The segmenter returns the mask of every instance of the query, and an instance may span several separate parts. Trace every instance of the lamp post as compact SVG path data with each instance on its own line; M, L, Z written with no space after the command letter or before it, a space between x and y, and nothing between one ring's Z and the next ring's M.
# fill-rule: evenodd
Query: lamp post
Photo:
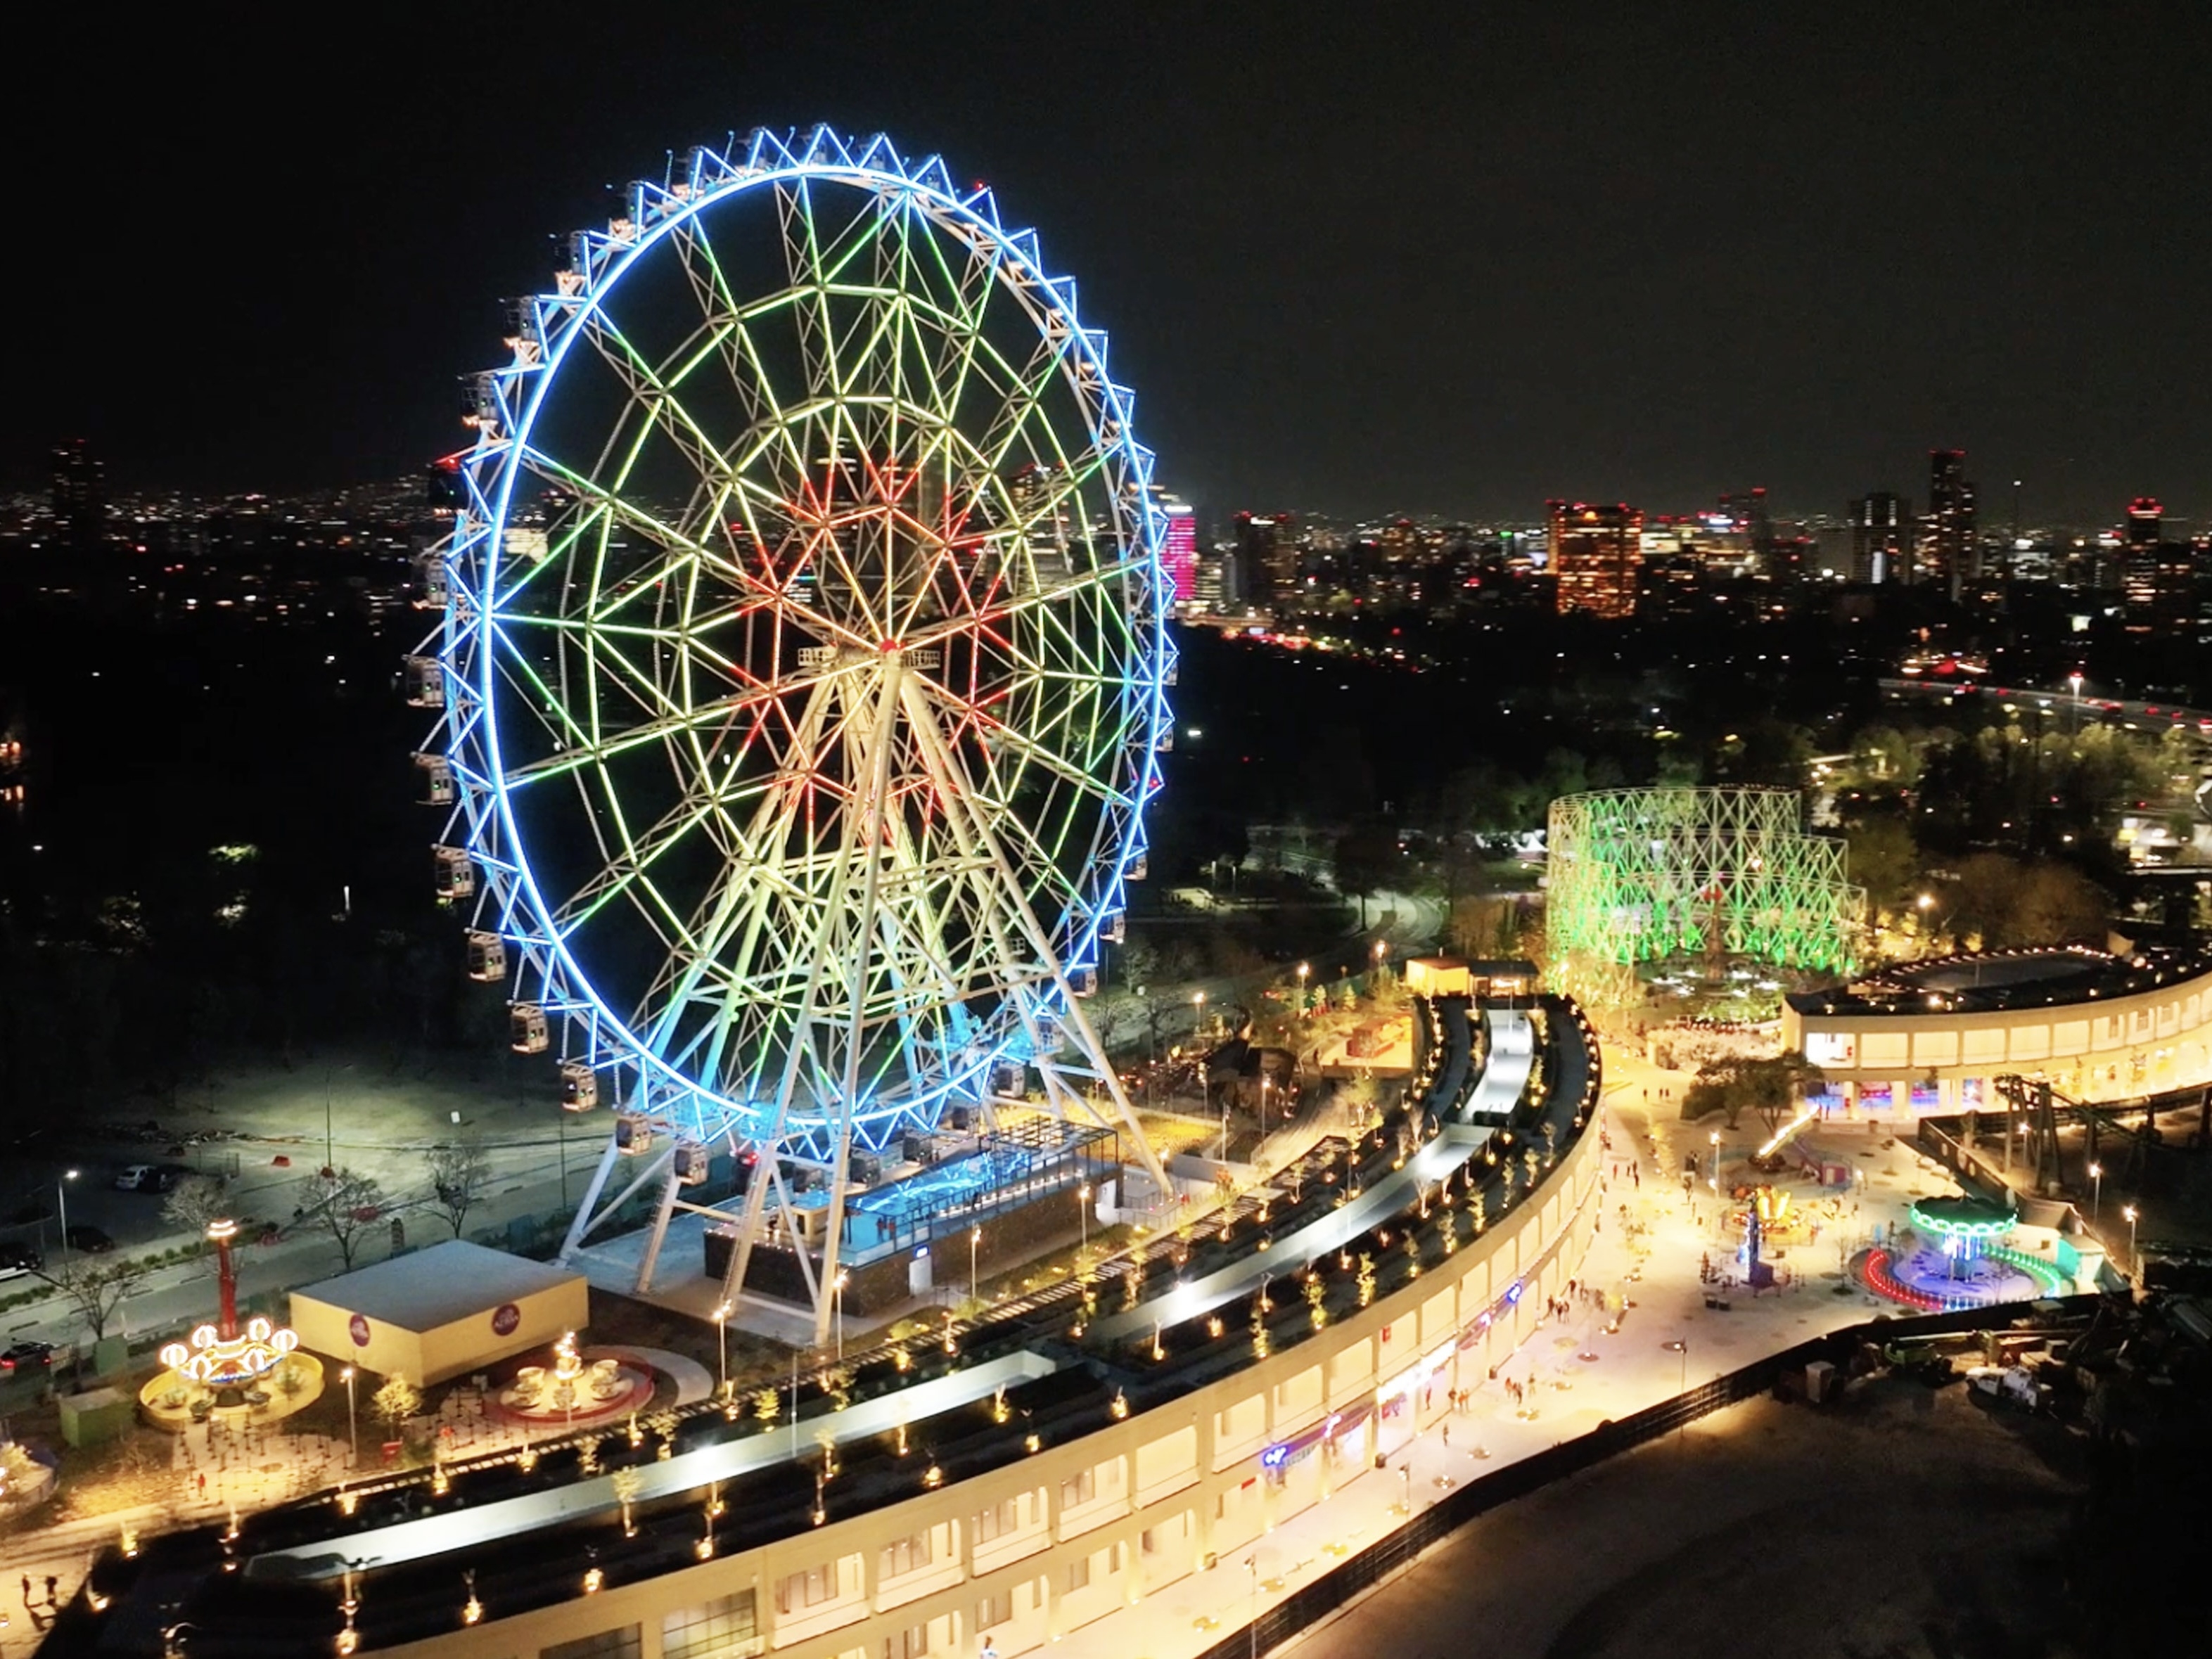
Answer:
M2093 1180L2093 1227L2097 1224L2100 1212L2101 1185L2102 1167L2100 1163L2093 1161L2087 1166L2087 1172Z
M357 1421L356 1412L356 1375L355 1367L349 1365L342 1369L341 1378L346 1383L348 1400L349 1451L350 1456L349 1468L358 1466Z
M58 1201L61 1234L60 1239L61 1253L65 1255L69 1248L69 1226L66 1211L66 1183L77 1178L79 1171L73 1168L65 1170L57 1182Z
M1087 1182L1080 1186L1079 1194L1081 1232L1078 1261L1079 1267L1087 1256L1087 1223L1090 1212L1091 1188Z
M1243 1565L1247 1570L1250 1593L1250 1608L1248 1624L1248 1654L1253 1659L1256 1659L1257 1591L1256 1554L1255 1551L1244 1559Z
M2077 739L2081 688L2084 678L2078 669L2067 677L2071 694L2069 731L2069 746Z
M2123 1215L2129 1224L2130 1231L2130 1255L2131 1276L2139 1278L2141 1271L2140 1255L2137 1242L2137 1227L2140 1212L2135 1205L2124 1206Z
M1375 966L1370 994L1379 994L1379 990L1383 981L1383 963L1388 953L1388 945L1386 941L1379 939L1375 942L1372 951Z
M833 1283L833 1316L836 1328L836 1351L838 1363L842 1364L843 1336L842 1307L842 1297L849 1278L849 1270L841 1269Z
M1194 1012L1194 1040L1197 1038L1202 1026L1204 1006L1206 999L1206 993L1201 988L1194 993L1193 1000Z
M977 1270L977 1253L981 1235L980 1224L971 1228L970 1236L971 1274L970 1294L971 1304L979 1300Z
M1711 1173L1710 1185L1717 1195L1718 1188L1718 1172L1721 1136L1717 1129L1710 1133L1709 1139L1711 1149Z
M732 1303L726 1299L719 1304L712 1311L712 1316L717 1327L718 1334L719 1382L719 1397L726 1401L730 1392L727 1369L726 1342L726 1322L734 1310Z
M1307 1011L1307 982L1310 973L1310 963L1301 961L1297 965L1296 971L1298 986L1297 1012L1302 1017Z
M1268 1129L1267 1103L1272 1079L1263 1068L1261 1076L1261 1092L1259 1118L1260 1138L1255 1154L1255 1166L1259 1162Z

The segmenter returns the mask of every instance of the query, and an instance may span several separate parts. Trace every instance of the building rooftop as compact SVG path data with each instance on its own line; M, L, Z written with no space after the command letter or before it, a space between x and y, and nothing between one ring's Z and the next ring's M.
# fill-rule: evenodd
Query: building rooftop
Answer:
M363 1315L404 1330L423 1332L582 1278L574 1272L456 1239L442 1243L295 1291L294 1295Z

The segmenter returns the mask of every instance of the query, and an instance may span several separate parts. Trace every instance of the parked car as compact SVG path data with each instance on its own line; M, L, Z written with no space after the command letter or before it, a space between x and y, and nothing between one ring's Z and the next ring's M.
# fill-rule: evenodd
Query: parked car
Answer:
M136 1191L149 1188L149 1177L154 1174L153 1166L141 1164L127 1166L116 1176L113 1183L115 1189L122 1191Z
M97 1254L112 1250L115 1241L105 1231L96 1226L86 1224L74 1224L66 1229L65 1240L70 1248L85 1254Z
M50 1365L55 1350L54 1345L39 1340L25 1340L0 1353L0 1369L9 1371Z
M43 1260L38 1252L28 1244L21 1243L0 1243L0 1281L22 1277L43 1267Z

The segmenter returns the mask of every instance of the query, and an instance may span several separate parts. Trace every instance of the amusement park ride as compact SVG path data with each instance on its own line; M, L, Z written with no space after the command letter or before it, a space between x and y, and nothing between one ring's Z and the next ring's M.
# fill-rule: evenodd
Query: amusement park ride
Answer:
M513 1048L556 1056L568 1110L612 1104L617 1121L563 1247L567 1261L633 1196L659 1188L637 1283L648 1289L672 1214L700 1210L735 1230L723 1297L737 1295L757 1245L791 1248L823 1341L848 1237L847 1201L942 1122L1031 1113L1117 1127L1152 1180L1165 1182L1083 1005L1147 860L1141 818L1172 738L1163 515L1101 332L1083 326L1072 281L1048 273L1033 232L1005 226L988 188L957 185L943 163L822 129L695 149L629 196L605 228L577 233L553 288L511 305L507 362L469 380L451 534L422 573L439 625L405 672L410 701L438 714L418 768L422 799L450 812L432 871L441 898L471 908L467 972L511 989ZM750 1173L734 1210L689 1202L718 1152Z

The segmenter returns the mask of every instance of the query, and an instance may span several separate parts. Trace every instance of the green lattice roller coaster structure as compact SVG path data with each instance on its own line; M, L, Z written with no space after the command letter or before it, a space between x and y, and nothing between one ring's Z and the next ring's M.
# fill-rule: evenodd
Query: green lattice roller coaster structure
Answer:
M1804 833L1797 793L1784 789L1674 787L1588 793L1559 798L1549 807L1547 947L1556 963L1599 969L1701 957L1716 965L1743 957L1781 967L1847 975L1854 969L1852 936L1864 908L1864 892L1847 882L1842 843Z

